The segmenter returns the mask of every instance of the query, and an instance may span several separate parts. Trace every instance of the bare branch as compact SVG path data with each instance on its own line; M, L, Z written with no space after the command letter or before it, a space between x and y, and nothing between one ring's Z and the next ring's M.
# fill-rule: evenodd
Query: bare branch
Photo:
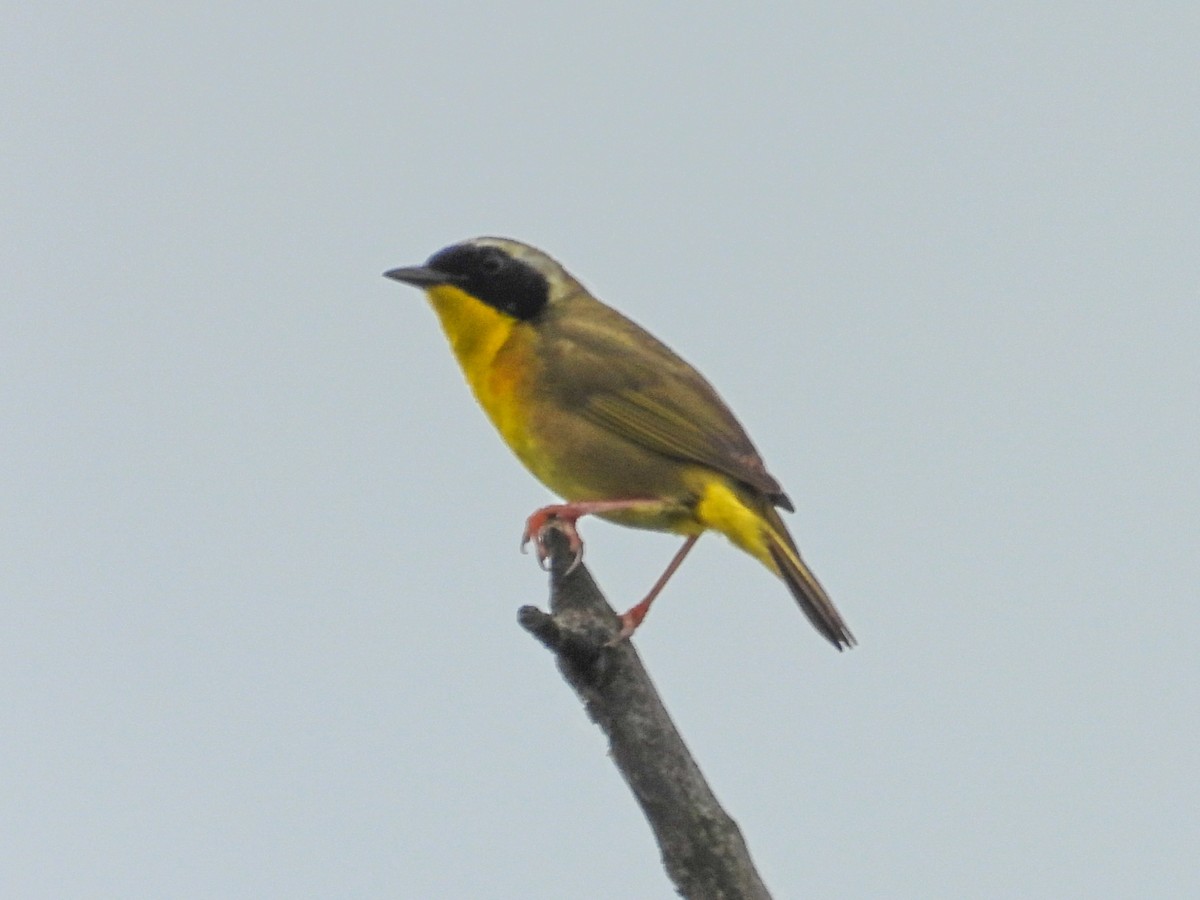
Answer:
M611 648L606 645L618 632L618 618L583 565L567 574L571 558L564 538L555 531L549 538L552 552L550 615L530 605L520 609L518 622L556 655L560 671L583 702L588 715L608 737L612 757L646 815L660 847L664 866L678 893L689 900L770 900L770 895L757 872L736 823L723 811L673 724L635 650L628 640Z

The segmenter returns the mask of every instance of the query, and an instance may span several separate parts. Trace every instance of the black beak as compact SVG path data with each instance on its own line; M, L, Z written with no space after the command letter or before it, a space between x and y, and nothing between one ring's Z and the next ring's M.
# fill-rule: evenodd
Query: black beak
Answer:
M395 268L384 273L384 277L411 285L423 288L445 284L454 284L458 280L457 276L424 266Z

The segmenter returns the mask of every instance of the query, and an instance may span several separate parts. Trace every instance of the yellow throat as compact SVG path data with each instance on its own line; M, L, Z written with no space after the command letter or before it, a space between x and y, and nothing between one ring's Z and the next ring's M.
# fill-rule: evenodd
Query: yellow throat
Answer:
M529 355L525 351L533 337L530 327L486 304L459 288L447 284L430 287L426 292L475 397L505 441L528 467L529 441L525 418L517 401L520 389L528 374Z

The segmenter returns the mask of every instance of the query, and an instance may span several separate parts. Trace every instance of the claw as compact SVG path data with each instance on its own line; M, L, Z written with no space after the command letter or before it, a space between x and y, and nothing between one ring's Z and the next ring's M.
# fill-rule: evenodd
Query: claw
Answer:
M537 512L528 518L521 538L519 547L521 554L527 554L530 541L534 542L539 564L541 567L544 554L542 546L541 531L544 526L544 522Z
M528 552L528 544L533 540L535 551L535 556L539 566L544 571L549 571L545 561L549 555L545 547L541 532L534 538L525 535L521 540L520 550L523 555Z
M582 562L584 545L573 522L566 520L560 520L558 526L567 536L569 548L573 555L573 559L564 573L568 575L575 571Z
M544 537L550 528L556 528L568 538L568 546L574 556L565 574L570 574L581 564L583 555L583 543L575 526L575 519L580 515L568 506L551 506L535 511L527 520L520 544L521 552L527 552L527 544L533 543L539 566L545 571L550 570L546 562L551 556Z

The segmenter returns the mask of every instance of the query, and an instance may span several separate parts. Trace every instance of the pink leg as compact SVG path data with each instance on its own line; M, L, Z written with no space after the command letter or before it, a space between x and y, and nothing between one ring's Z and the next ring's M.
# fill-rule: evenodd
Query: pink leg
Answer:
M621 628L617 636L610 642L610 646L628 639L634 632L644 619L652 603L681 564L698 539L699 535L693 535L688 537L683 545L645 598L620 616Z
M568 570L568 574L582 562L583 544L575 525L576 521L584 515L639 508L657 508L663 505L662 501L642 499L623 500L585 501L547 506L534 512L527 520L521 541L521 551L525 551L526 546L532 539L539 564L544 569L549 554L544 544L543 535L547 528L556 527L564 533L568 539L570 549L574 555L574 560Z

